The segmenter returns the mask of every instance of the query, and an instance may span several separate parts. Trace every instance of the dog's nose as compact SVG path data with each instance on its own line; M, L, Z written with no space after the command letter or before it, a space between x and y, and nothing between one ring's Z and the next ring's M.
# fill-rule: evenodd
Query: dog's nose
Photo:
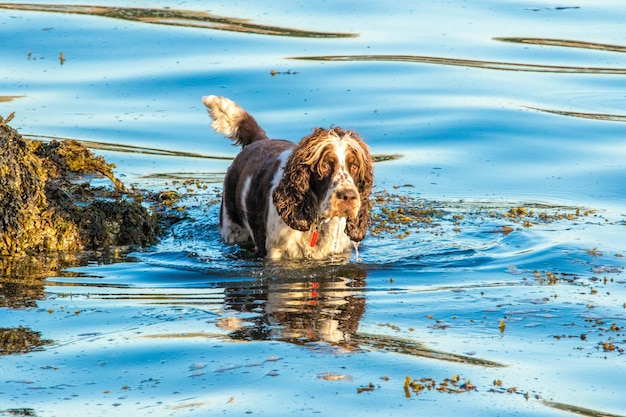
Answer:
M342 200L345 202L352 202L358 199L358 195L355 190L349 189L341 189L343 190L338 190L336 193L337 199Z

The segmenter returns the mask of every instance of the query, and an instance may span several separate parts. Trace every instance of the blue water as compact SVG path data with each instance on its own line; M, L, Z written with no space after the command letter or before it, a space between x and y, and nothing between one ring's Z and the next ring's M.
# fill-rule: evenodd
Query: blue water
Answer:
M204 185L182 202L195 221L181 222L158 246L123 259L95 258L89 264L45 273L32 300L3 290L2 327L27 329L52 343L26 353L0 356L0 414L15 410L40 416L83 415L86 407L99 415L137 413L156 415L393 415L441 413L467 415L626 415L624 395L626 302L624 227L626 223L626 55L626 11L620 1L535 2L343 2L241 1L225 4L185 1L134 2L118 6L167 9L169 20L145 21L155 13L134 11L143 21L101 16L110 10L70 7L93 2L65 3L54 12L0 3L0 115L17 114L11 123L24 137L71 138L100 144L94 151L117 165L116 173L125 183L156 190L175 187L175 180L193 179ZM211 130L201 97L208 94L226 95L251 112L270 136L298 140L317 126L337 125L359 131L376 155L400 155L397 159L376 163L376 194L405 196L409 203L387 200L386 207L425 205L438 211L431 224L415 223L398 232L371 233L348 265L267 265L219 241L216 203L224 173L237 149ZM435 390L405 394L404 379L434 378L438 383L457 375L477 388L457 395ZM536 213L522 220L504 215L520 205ZM120 152L120 146L136 146L132 152ZM16 278L7 268L0 277Z

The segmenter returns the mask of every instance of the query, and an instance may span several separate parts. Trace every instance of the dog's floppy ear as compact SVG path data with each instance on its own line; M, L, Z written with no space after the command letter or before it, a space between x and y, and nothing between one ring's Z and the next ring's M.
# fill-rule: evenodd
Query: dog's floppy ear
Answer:
M311 160L311 142L315 140L320 133L320 129L316 129L312 134L304 138L296 147L290 156L285 167L280 181L278 185L274 190L272 195L275 207L284 222L293 229L301 231L308 231L316 219L316 207L313 195L310 189L310 179L312 171L309 161Z
M355 139L360 145L356 153L359 162L360 168L355 182L359 191L361 204L357 217L354 219L348 219L346 225L345 232L352 241L360 242L364 237L371 222L370 213L370 203L369 199L373 185L374 174L373 165L373 161L366 144L360 139L356 133L350 132L353 139Z
M346 225L345 232L352 241L358 242L364 239L368 228L371 222L370 213L370 203L369 198L371 187L367 190L360 190L361 206L358 214L355 219L348 219Z

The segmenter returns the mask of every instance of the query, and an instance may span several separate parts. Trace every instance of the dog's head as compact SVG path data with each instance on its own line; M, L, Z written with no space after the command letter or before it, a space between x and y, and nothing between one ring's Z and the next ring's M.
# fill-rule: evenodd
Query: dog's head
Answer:
M315 222L336 217L343 217L347 219L345 233L354 241L359 241L364 238L369 222L369 199L373 182L373 162L368 148L357 133L336 128L327 130L318 128L310 135L302 139L290 156L286 165L281 179L273 194L274 205L284 222L293 229L307 232Z

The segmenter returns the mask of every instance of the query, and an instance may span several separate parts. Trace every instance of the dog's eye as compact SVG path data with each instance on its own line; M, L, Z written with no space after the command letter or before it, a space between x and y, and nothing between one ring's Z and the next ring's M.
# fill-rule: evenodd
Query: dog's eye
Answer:
M352 155L349 155L346 159L346 165L348 169L348 172L354 177L358 174L359 170L359 167L356 156Z
M322 161L320 165L320 174L324 176L331 172L333 165L333 160L330 158L322 160Z

